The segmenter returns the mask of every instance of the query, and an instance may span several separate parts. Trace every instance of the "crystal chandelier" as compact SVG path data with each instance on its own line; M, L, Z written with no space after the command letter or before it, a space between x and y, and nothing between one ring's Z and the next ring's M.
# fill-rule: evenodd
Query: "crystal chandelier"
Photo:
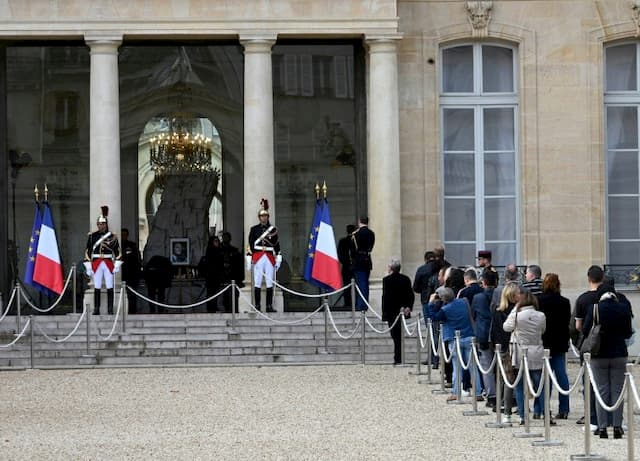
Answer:
M175 116L164 120L169 126L169 131L155 136L150 139L150 163L155 175L156 186L163 190L166 186L168 177L174 175L213 172L212 160L211 139L199 133L193 134L193 128L198 119Z

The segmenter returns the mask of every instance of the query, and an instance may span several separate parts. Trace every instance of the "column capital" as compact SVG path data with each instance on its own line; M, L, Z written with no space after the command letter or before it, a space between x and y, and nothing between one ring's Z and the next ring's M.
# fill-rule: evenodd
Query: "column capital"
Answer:
M91 52L94 53L115 54L122 43L123 35L113 32L92 32L85 34L85 43L91 48Z
M366 46L370 53L387 53L391 52L395 53L397 50L397 45L402 38L402 35L398 34L391 35L388 34L384 35L366 35L364 41Z
M240 34L239 39L240 43L244 48L245 53L270 53L272 47L275 43L277 39L277 33L265 33L263 34Z

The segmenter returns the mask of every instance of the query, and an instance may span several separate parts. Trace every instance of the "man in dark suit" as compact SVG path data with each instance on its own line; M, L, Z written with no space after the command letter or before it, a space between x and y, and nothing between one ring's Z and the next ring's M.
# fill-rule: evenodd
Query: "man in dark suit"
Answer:
M369 278L372 267L371 253L375 242L375 233L368 228L368 217L361 216L358 223L358 227L352 235L351 255L351 259L353 263L353 271L356 284L363 296L359 296L356 292L356 310L367 310L367 303L369 299Z
M389 275L383 278L382 305L382 320L387 322L391 328L390 332L394 343L394 365L402 362L401 351L402 319L395 320L401 312L405 318L409 317L413 307L414 299L414 295L410 279L406 276L400 273L401 265L400 261L395 258L391 260L389 267Z

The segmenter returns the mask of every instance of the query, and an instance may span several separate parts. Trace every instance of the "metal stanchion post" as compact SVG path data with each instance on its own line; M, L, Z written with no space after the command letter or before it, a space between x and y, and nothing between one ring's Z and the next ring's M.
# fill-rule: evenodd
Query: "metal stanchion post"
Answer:
M231 293L231 331L233 334L237 334L236 327L236 312L237 308L236 299L236 293L238 288L234 279L231 282L231 289L230 287Z
M18 282L17 281L15 286L16 290L16 324L17 328L16 333L19 333L21 330L21 292L20 287Z
M416 318L416 372L410 371L409 374L412 375L423 375L428 374L421 371L422 361L422 347L420 339L420 330L421 314L419 311Z
M75 262L72 266L71 271L73 275L72 276L73 280L72 291L73 296L72 297L73 313L76 314L77 312L77 305L76 301L77 295L76 297L77 291L77 276L76 272L77 270Z
M502 421L502 417L503 413L501 407L503 399L502 394L502 374L500 370L501 356L501 344L495 344L495 360L496 360L494 368L495 375L496 397L496 421L485 423L485 427L492 428L500 428L511 427L512 423L506 423Z
M122 332L126 334L126 320L128 313L128 306L129 308L128 300L127 287L126 282L122 282L121 294L121 298L123 307L122 314Z
M527 375L528 371L528 367L524 365L525 361L522 362L523 369L523 373L520 379L524 380L522 384L523 386L524 414L524 429L526 430L522 433L518 433L514 434L514 437L521 438L537 438L542 437L542 433L532 433L530 430L530 413L529 409L530 391L528 383ZM526 359L528 351L527 347L523 347L523 355Z
M631 381L633 378L632 372L633 368L633 364L627 362L626 366L627 392L626 398L627 412L627 458L631 460L635 459L634 436L635 436L634 407L634 398L631 386Z
M3 314L4 312L4 302L2 293L0 291L0 314Z
M362 365L366 365L365 348L365 335L366 331L365 318L365 312L367 311L362 310L361 313L361 361Z
M585 353L583 366L585 367L584 374L584 429L585 439L584 437L585 454L571 455L569 459L576 460L602 460L607 459L603 456L591 453L591 433L590 424L591 416L590 412L591 398L591 385L588 364L590 364L591 357L591 353Z
M544 357L542 374L544 389L543 388L544 398L544 441L536 441L532 442L532 446L558 446L563 444L563 442L556 440L551 440L550 435L551 418L550 399L550 378L548 370L548 362L550 354L550 349L544 349Z
M455 331L454 347L452 357L455 355L454 371L453 372L456 376L456 385L454 390L455 392L456 399L447 403L458 405L463 404L462 399L462 376L463 372L462 367L462 359L458 353L460 338L461 333L459 329ZM456 371L456 364L457 366L457 374Z
M351 292L351 298L352 320L352 328L356 327L355 326L355 320L356 312L355 308L356 304L356 289L355 280L353 277L351 280L351 284L350 288Z
M398 367L404 368L410 366L406 362L406 351L405 342L406 326L406 322L402 309L399 314L398 322L400 322L401 336L400 334L401 357L401 362Z
M464 411L463 414L465 416L473 416L488 415L488 412L484 410L478 410L477 405L478 405L477 390L477 375L479 371L476 363L474 351L476 350L476 338L472 336L471 341L471 345L472 349L469 358L469 364L471 379L471 391L472 411Z
M30 368L33 369L34 367L34 338L33 323L34 319L33 315L30 315L29 317L30 337Z
M324 317L324 352L322 353L329 354L328 347L328 312L329 306L328 301L328 297L325 296L323 301L324 305L323 311Z
M90 305L85 303L86 328L86 355L88 356L92 355L90 353L90 317L89 313L90 309Z
M440 388L432 390L432 394L446 394L448 393L445 387L445 360L444 347L445 347L442 334L443 330L443 326L441 322L439 325L438 350L439 361L440 379Z

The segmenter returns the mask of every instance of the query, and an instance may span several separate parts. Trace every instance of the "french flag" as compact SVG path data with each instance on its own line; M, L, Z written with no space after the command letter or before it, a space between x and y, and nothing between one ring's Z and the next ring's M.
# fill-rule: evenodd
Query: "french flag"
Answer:
M57 239L50 208L48 202L45 202L45 207L40 232L35 260L35 266L33 274L33 281L54 293L59 295L62 294L64 285L62 268Z
M328 202L325 198L325 203L321 210L320 220L315 249L315 254L311 274L313 279L335 290L342 288L342 279L339 260L338 262L337 252L333 227L331 221Z

